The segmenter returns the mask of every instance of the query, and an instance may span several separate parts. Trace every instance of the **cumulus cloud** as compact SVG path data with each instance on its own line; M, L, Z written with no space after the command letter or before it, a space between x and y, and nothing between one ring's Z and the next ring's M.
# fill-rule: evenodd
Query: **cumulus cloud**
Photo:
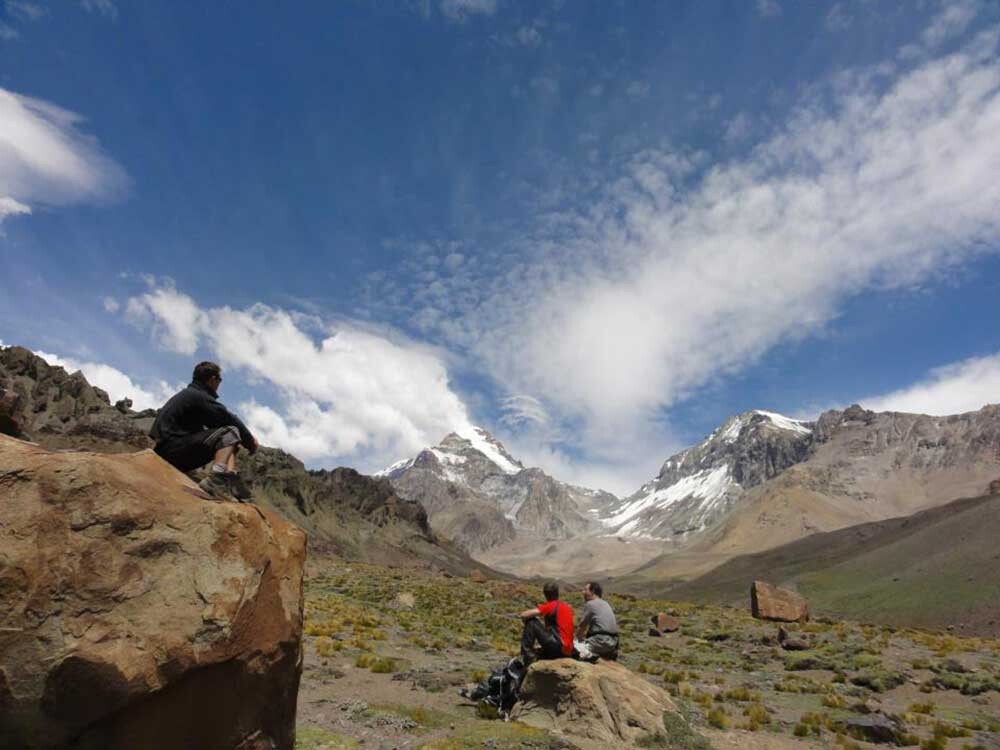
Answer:
M935 369L923 380L911 386L885 394L861 399L859 403L875 411L892 411L918 413L933 415L947 415L979 410L985 405L1000 403L1000 353L994 355L969 359Z
M441 0L440 7L442 14L448 18L454 20L462 21L471 15L491 15L496 12L497 4L496 0Z
M126 310L136 321L148 326L166 348L189 356L202 346L226 368L236 369L253 381L271 383L280 395L279 409L252 400L239 406L263 443L283 447L304 460L329 464L349 459L370 472L436 443L449 432L468 433L472 427L465 405L451 387L446 366L435 350L348 322L323 326L318 341L310 332L316 320L305 321L285 310L260 304L241 310L228 307L202 308L189 296L166 284L127 301Z
M83 202L101 201L113 196L124 187L126 180L123 170L111 159L103 153L96 141L79 130L82 121L79 116L46 102L28 97L0 88L0 221L6 216L30 213L30 207L37 205L62 205Z
M34 352L51 365L64 367L69 373L81 371L90 384L107 392L112 403L123 398L130 398L133 402L133 409L141 411L150 408L158 408L179 389L179 385L172 386L164 381L160 381L147 388L138 385L122 371L107 364L79 360L60 356L42 351Z
M872 289L905 288L944 274L1000 246L1000 180L1000 63L997 28L988 28L950 52L902 69L887 65L845 71L813 87L784 124L739 158L707 166L704 154L645 150L629 159L601 196L583 210L549 212L531 230L498 251L493 262L483 254L473 267L440 276L433 286L413 286L408 303L422 314L414 322L424 334L465 354L511 393L537 398L580 454L595 461L627 460L629 452L663 435L663 411L703 387L743 369L778 345L821 333L851 298Z

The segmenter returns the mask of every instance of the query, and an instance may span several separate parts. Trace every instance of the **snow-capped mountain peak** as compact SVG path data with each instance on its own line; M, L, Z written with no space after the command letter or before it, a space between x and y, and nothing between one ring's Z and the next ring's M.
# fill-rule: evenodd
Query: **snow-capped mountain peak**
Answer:
M512 475L524 470L524 466L509 454L503 444L483 428L473 426L460 432L454 432L449 434L436 446L424 450L415 458L401 460L378 472L373 476L392 478L410 468L424 455L428 453L434 457L450 480L455 481L458 475L453 468L467 463L470 459L478 463L484 459L489 463L485 470L490 471L489 465L504 473Z
M812 423L795 420L773 412L754 410L730 418L699 444L670 457L663 465L658 476L603 515L602 520L613 534L624 536L672 537L705 528L723 516L738 500L744 490L768 479L806 457L812 437Z

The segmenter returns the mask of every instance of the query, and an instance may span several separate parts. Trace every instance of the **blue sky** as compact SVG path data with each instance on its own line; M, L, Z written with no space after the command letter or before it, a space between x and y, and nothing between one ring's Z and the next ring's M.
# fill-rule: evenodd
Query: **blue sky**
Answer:
M476 423L498 434L519 457L566 479L628 493L650 477L670 452L699 439L732 413L758 407L805 417L858 400L875 407L951 414L1000 399L1000 57L1000 5L972 0L913 2L513 2L482 0L276 4L0 0L0 340L41 351L142 405L155 403L185 379L198 358L218 358L227 370L223 399L246 415L262 437L317 465L350 464L369 472Z

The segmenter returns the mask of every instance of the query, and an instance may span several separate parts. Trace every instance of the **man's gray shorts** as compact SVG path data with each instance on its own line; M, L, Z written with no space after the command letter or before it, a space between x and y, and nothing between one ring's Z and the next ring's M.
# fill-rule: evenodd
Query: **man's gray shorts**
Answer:
M226 447L239 444L241 440L239 432L237 428L233 426L227 426L208 431L207 430L203 440L204 444L213 449L213 453Z
M241 442L239 430L233 426L207 429L157 444L155 449L156 453L180 470L186 472L199 468L213 461L216 452L226 447L237 445Z

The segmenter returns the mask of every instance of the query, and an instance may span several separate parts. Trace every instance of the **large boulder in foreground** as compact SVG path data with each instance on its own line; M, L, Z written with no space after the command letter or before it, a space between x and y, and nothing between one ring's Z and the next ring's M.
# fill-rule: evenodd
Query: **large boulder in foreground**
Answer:
M304 532L276 515L249 505L206 501L191 481L148 450L132 454L52 453L36 445L0 435L0 732L5 750L68 748L75 750L230 750L291 750L294 744L294 717L301 668L302 584L306 542Z
M523 723L550 731L566 738L579 747L586 748L631 747L640 739L664 733L664 713L677 711L669 695L661 688L648 682L619 663L603 661L593 664L567 659L536 662L530 666L521 689L521 702L514 708L513 717Z
M753 618L782 622L804 622L809 620L809 607L808 602L805 598L790 590L773 586L761 581L754 581L751 587L751 610Z

